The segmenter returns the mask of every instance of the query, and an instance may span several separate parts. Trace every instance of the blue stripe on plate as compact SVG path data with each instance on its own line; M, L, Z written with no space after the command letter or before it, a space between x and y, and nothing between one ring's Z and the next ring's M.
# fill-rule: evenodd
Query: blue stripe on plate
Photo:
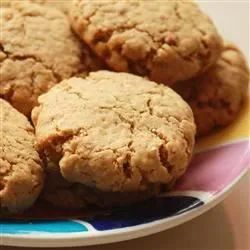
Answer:
M168 217L180 214L205 204L197 198L184 196L176 196L174 197L163 197L141 203L140 205L132 206L129 208L122 208L116 211L110 216L102 218L97 218L88 221L96 230L102 231L133 226L142 224L154 221Z
M48 233L68 233L85 232L89 230L83 225L74 221L69 220L47 221L24 221L20 222L8 220L0 220L0 233L3 234L30 234L39 232Z

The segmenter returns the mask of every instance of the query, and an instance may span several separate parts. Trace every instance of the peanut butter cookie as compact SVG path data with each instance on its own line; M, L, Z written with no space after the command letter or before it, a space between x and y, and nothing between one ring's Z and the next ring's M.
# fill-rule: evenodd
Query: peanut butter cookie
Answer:
M112 0L108 1L96 0L74 0L72 6L70 13L71 21L73 27L76 32L101 58L103 58L112 69L119 72L128 72L147 77L152 80L170 85L176 82L189 79L204 71L216 61L220 53L222 46L222 41L216 30L212 22L199 8L196 4L191 1L175 0L177 1L167 0L156 1L140 0L133 1L129 0Z
M137 76L125 73L117 73L106 71L100 71L90 74L86 79L74 78L66 80L54 87L46 94L39 97L39 106L32 111L32 118L35 125L39 150L45 154L52 162L59 165L61 173L68 182L81 183L89 187L106 192L128 192L143 191L152 186L162 184L167 185L183 175L192 156L195 132L195 126L191 109L182 98L169 88L155 83Z

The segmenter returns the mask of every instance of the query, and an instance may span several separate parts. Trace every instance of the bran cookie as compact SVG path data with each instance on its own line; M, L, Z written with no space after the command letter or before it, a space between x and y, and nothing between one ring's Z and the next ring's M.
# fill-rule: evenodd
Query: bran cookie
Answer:
M205 135L217 127L225 126L231 123L237 115L248 92L249 74L248 66L243 55L240 50L230 43L225 43L223 51L216 64L210 68L207 72L200 76L185 83L178 83L174 88L189 104L193 111L197 127L197 135Z
M128 72L140 75L145 76L154 81L170 85L178 81L187 80L201 73L216 61L222 48L222 41L210 19L202 12L195 3L181 0L174 1L170 0L154 1L140 0L136 1L126 0L122 1L116 0L105 1L79 0L74 0L72 6L70 13L70 17L72 25L77 34L114 70L120 72Z
M34 202L38 196L43 185L43 169L41 160L35 148L35 138L32 126L31 126L26 117L20 113L4 100L0 99L0 125L1 123L0 149L0 214L21 212L25 209L29 208Z
M147 190L150 186L162 184L166 185L180 177L185 172L193 151L195 126L191 109L173 90L137 76L125 73L117 73L106 71L99 71L91 74L85 79L73 78L66 80L54 87L46 94L39 97L39 106L32 111L32 119L35 125L39 150L45 154L52 162L59 164L62 175L68 182L80 183L98 190L108 192L131 192Z
M56 9L44 7L39 5L19 1L9 7L1 8L0 20L1 24L0 51L0 96L8 101L17 109L25 115L29 116L32 109L37 103L37 99L40 94L44 93L54 85L64 79L72 76L81 72L88 72L100 66L95 63L95 57L90 57L91 53L88 48L81 44L72 32L66 16L60 11Z

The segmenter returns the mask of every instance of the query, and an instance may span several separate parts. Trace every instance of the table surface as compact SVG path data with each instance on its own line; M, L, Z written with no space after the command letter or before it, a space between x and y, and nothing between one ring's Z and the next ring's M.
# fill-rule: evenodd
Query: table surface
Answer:
M206 213L195 219L182 225L155 235L125 242L89 247L84 247L84 250L127 250L131 249L156 250L170 249L173 250L250 250L250 173L248 173L239 183L228 197L220 204ZM236 43L244 52L249 60L249 0L238 0L232 1L222 0L218 1L210 0L208 1L200 0L201 7L212 17L220 32L228 39ZM1 249L8 250L12 250L17 249L12 247L1 247ZM82 249L80 248L69 248L72 249ZM33 250L38 248L30 248Z

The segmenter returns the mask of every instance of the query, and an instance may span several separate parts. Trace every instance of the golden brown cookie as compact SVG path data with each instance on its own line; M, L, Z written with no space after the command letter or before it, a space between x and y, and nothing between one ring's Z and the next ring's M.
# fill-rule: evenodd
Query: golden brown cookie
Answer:
M74 0L70 14L72 26L78 35L114 70L120 72L128 72L148 77L152 80L170 85L178 81L187 80L201 73L216 61L220 53L222 46L222 41L210 19L200 10L196 4L191 1L178 0L174 1L170 0L154 1L140 0L136 1L126 0L121 1L117 0L104 1L100 0Z
M81 183L89 187L108 192L132 192L145 190L153 185L168 184L178 178L185 172L193 151L195 128L192 111L188 105L171 89L134 75L123 73L117 73L106 71L100 71L90 74L86 79L74 78L66 80L54 87L46 94L39 97L39 106L32 111L32 118L36 128L36 133L39 149L53 162L59 164L61 173L65 179L71 182Z
M28 116L33 108L37 103L37 98L40 94L44 93L54 85L64 79L72 76L81 72L87 72L99 67L99 62L95 62L95 57L89 56L92 54L86 46L81 44L72 32L66 16L60 11L56 9L44 7L39 5L19 1L9 7L2 8L0 17L1 27L0 50L0 96L8 101L21 112Z
M237 115L248 92L249 76L249 69L244 57L240 51L240 50L230 43L225 43L223 51L216 64L209 69L206 73L185 83L178 83L174 88L189 104L192 108L197 126L197 135L205 135L215 128L225 126L232 122Z
M42 163L35 148L35 138L33 129L26 117L20 113L4 100L0 99L0 121L1 127L0 136L0 210L1 208L0 214L5 213L14 213L21 212L25 209L29 208L34 202L38 196L43 185L43 172Z

